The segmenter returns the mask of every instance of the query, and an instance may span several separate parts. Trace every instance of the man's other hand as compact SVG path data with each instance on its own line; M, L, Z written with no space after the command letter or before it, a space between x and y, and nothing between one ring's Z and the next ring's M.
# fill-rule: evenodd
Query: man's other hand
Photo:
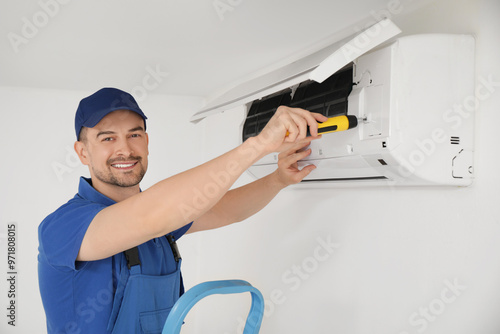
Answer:
M278 168L274 173L278 181L285 187L289 185L298 183L308 175L312 171L317 167L313 165L308 165L299 170L298 161L305 158L311 154L311 149L305 149L315 137L307 137L303 139L287 145L286 149L278 155Z

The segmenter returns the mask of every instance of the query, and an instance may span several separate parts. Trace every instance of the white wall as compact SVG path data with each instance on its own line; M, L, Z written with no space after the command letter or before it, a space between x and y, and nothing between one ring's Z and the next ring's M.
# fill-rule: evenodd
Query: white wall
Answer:
M365 334L464 333L491 334L500 332L500 224L498 154L496 135L500 117L500 47L498 43L500 2L491 0L482 2L460 1L441 1L406 17L393 17L406 33L434 32L473 33L477 39L477 77L492 78L496 84L493 94L481 103L476 116L476 145L475 168L477 179L470 188L429 187L423 188L368 187L309 190L287 189L260 213L241 224L191 237L198 238L200 252L196 256L199 282L214 279L237 278L246 279L261 290L268 303L261 333L338 333ZM217 297L196 307L195 333L241 333L240 319L245 319L249 304L249 297ZM239 138L238 128L244 118L242 109L206 118L205 160L237 145ZM338 246L329 254L318 248L322 243L318 240L330 241ZM238 182L239 186L251 180L246 174ZM190 268L190 259L186 259L185 267Z
M312 190L286 189L262 212L247 221L227 228L188 236L180 243L186 287L208 280L235 278L246 279L261 290L268 302L261 333L332 333L373 334L456 333L494 334L499 332L500 292L500 212L498 204L499 178L496 133L500 118L500 90L498 86L492 96L481 103L476 119L476 182L469 188L425 188L343 188ZM1 333L45 333L44 316L39 296L36 270L37 226L44 217L75 194L79 176L89 173L70 154L74 140L73 117L79 100L91 92L61 91L0 87L0 102L3 130L0 147L4 158L0 168L0 253L4 254L6 225L14 221L18 227L18 327L12 328L5 323L7 281L0 278ZM201 102L198 98L150 96L141 105L149 117L148 128L150 136L150 168L142 188L228 150L238 144L240 124L244 116L242 110L216 115L195 126L187 122ZM407 17L392 18L407 32L471 32L477 36L477 76L500 82L500 47L498 43L500 4L495 0L476 2L443 0ZM249 307L249 296L210 297L197 306L189 316L183 333L237 333ZM455 281L463 288L452 302L443 304L441 291ZM337 246L330 253L318 253L318 246L330 240ZM0 262L2 277L6 276L6 258L2 255ZM429 314L427 320L420 314L430 307L440 315ZM246 173L236 184L241 185L251 181ZM450 301L454 295L449 292L443 296Z

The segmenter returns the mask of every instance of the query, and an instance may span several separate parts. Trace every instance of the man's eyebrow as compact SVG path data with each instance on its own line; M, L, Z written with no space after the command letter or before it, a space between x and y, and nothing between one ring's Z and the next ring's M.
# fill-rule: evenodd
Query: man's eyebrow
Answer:
M129 132L141 131L145 131L143 127L141 126L137 126L137 127L130 129Z
M101 131L97 133L96 138L97 138L102 135L106 135L115 134L115 132L111 131Z
M108 130L109 131L101 131L97 133L96 138L97 138L102 135L111 135L116 134L116 132ZM141 131L145 131L143 127L142 126L138 126L134 128L133 128L127 131L130 132Z

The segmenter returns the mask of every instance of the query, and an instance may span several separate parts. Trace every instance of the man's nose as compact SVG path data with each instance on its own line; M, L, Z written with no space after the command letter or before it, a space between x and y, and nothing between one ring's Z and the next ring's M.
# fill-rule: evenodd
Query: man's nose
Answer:
M120 139L118 142L115 153L120 156L127 156L127 157L133 154L133 149L128 140L124 139Z

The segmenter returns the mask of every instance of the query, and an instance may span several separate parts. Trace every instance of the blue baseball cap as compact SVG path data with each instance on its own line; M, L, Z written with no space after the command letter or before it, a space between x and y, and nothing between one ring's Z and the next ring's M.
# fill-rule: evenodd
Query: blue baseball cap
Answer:
M79 140L79 137L82 127L87 127L92 128L105 116L111 112L117 110L129 110L134 112L143 118L145 128L146 126L146 117L131 94L115 88L103 88L80 101L75 117L75 129L77 140Z

